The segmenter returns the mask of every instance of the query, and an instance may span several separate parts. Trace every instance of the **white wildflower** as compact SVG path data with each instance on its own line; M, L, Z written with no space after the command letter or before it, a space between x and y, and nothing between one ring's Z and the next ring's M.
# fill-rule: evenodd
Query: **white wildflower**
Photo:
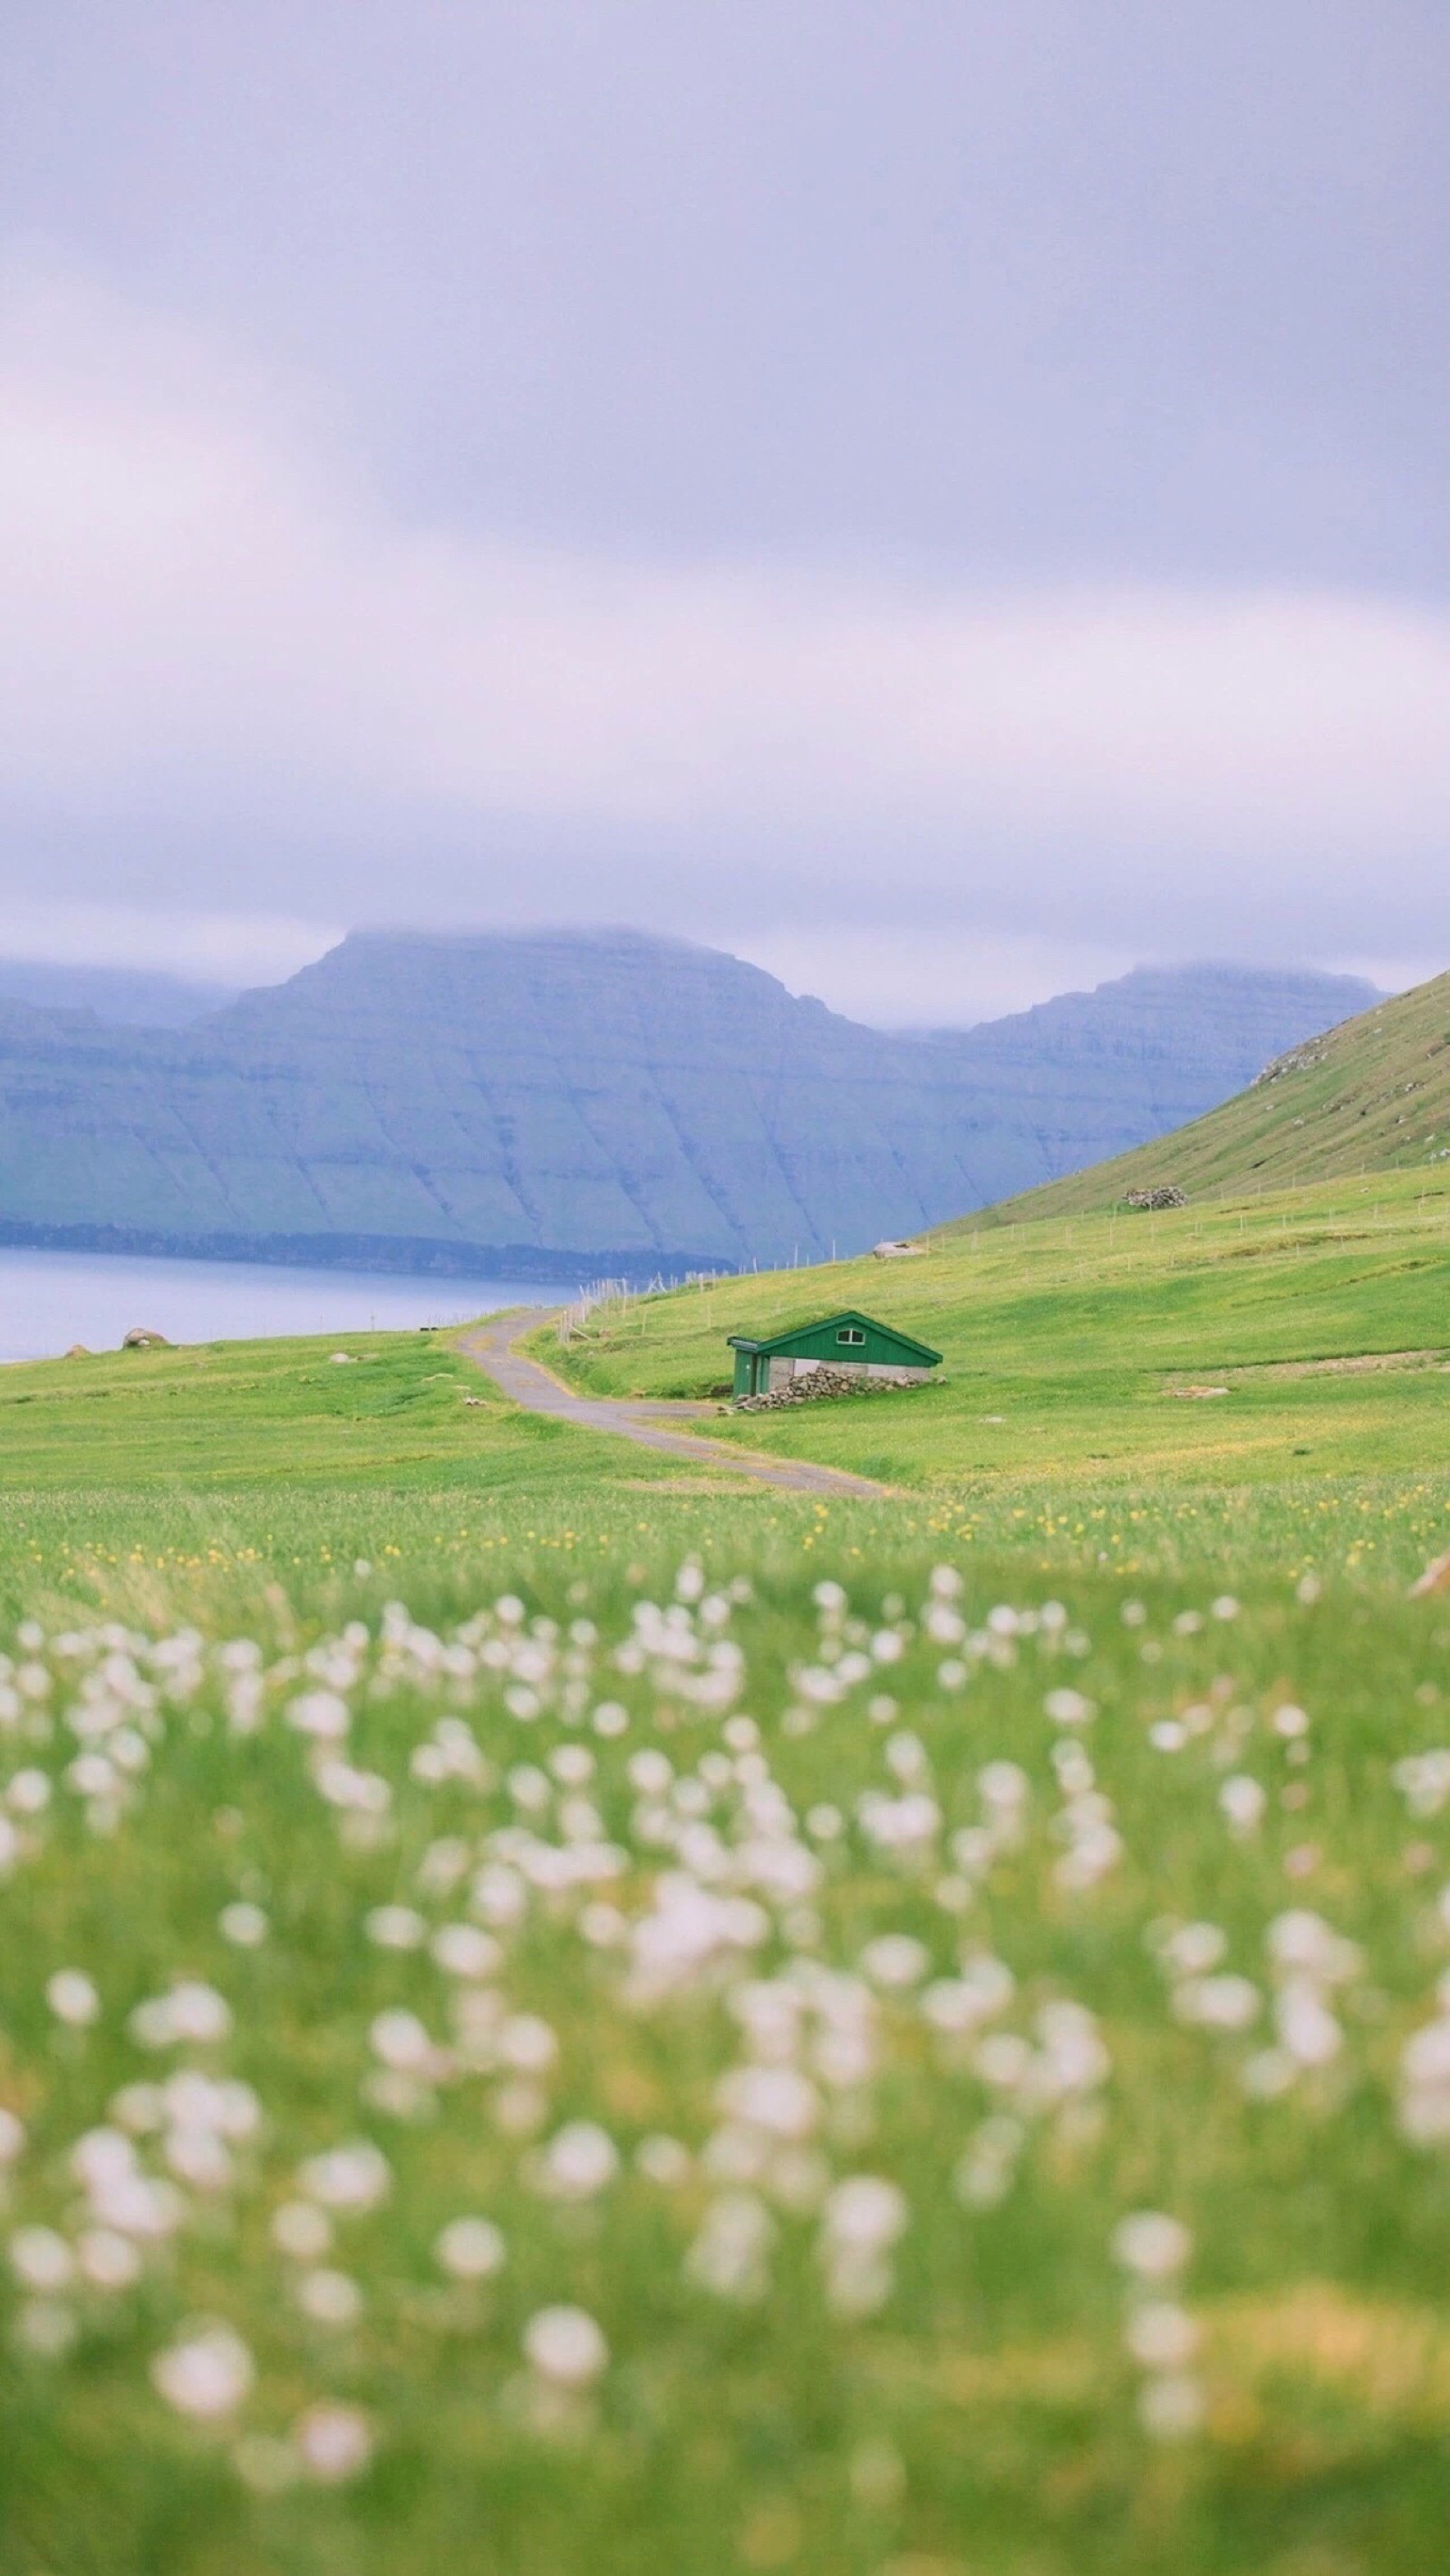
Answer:
M74 2258L68 2241L53 2229L37 2225L20 2228L10 2238L8 2251L11 2268L24 2288L39 2293L53 2293L68 2287L74 2276Z
M1275 1999L1275 2021L1280 2046L1300 2067L1311 2068L1329 2064L1343 2045L1343 2030L1323 2000L1319 1987L1303 1976L1287 1980Z
M548 2023L535 2015L514 2015L504 2022L497 2035L497 2052L500 2063L521 2074L539 2075L553 2067L558 2060L559 2046L556 2034Z
M581 2120L567 2123L548 2143L538 2158L535 2176L536 2187L548 2197L566 2201L583 2201L594 2197L617 2177L620 2160L613 2139L596 2123Z
M209 2126L174 2127L167 2134L163 2144L164 2158L171 2172L194 2190L209 2191L225 2189L234 2175L234 2161L222 2139Z
M447 1974L464 1979L481 1980L493 1975L502 1964L503 1950L497 1939L478 1925L458 1922L444 1925L436 1932L430 1945L430 1954L437 1966Z
M1186 1979L1174 1990L1174 2011L1180 2019L1210 2028L1237 2031L1249 2028L1263 2006L1259 1991L1248 1979L1232 1974Z
M133 2011L128 2026L133 2037L145 2047L162 2048L186 2042L203 2043L223 2040L232 2028L232 2013L224 1998L211 1987L197 1980L182 1980L164 1995L148 1999Z
M1158 1942L1161 1957L1170 1969L1185 1976L1202 1976L1219 1966L1228 1952L1227 1936L1219 1926L1206 1922L1193 1922L1174 1928Z
M895 2184L878 2176L858 2175L843 2181L832 2190L822 2216L822 2242L836 2251L858 2254L877 2253L894 2243L904 2231L910 2210L904 2194Z
M955 2169L952 2182L956 2197L969 2207L990 2208L998 2205L1009 2193L1027 2134L1022 2122L1005 2114L995 2114L978 2125Z
M361 2474L370 2463L374 2444L368 2419L358 2408L324 2401L306 2410L296 2423L293 2436L297 2455L306 2473L320 2484L341 2484Z
M921 2011L929 2023L945 2036L966 2034L1007 2006L1015 1990L1015 1981L1006 1964L988 1953L968 1959L957 1979L935 1981L921 1996Z
M1249 1774L1235 1774L1224 1780L1219 1791L1218 1803L1230 1826L1237 1832L1247 1834L1256 1829L1261 1822L1267 1802L1265 1789Z
M1044 1701L1045 1712L1055 1724L1075 1727L1089 1723L1096 1713L1096 1704L1080 1692L1070 1687L1059 1687L1048 1693Z
M417 2015L405 2009L395 2007L376 2016L369 2029L370 2046L383 2065L395 2071L429 2077L438 2071L439 2053L425 2026Z
M108 2227L84 2230L76 2242L76 2260L79 2271L92 2286L108 2291L118 2291L133 2285L142 2272L142 2258L132 2239Z
M463 2216L444 2227L435 2243L435 2257L442 2269L460 2281L476 2281L493 2277L503 2266L506 2259L505 2241L500 2230L490 2220L475 2216Z
M268 1918L264 1911L254 1903L238 1901L225 1906L219 1917L219 1927L227 1941L244 1948L255 1948L265 1941L269 1928Z
M930 1954L921 1941L907 1934L883 1934L870 1941L861 1954L861 1970L873 1983L891 1990L904 1989L919 1984L930 1968Z
M254 2379L254 2365L246 2344L229 2328L220 2324L195 2327L153 2359L150 2377L161 2396L178 2411L204 2420L231 2413L247 2396Z
M273 2213L270 2230L274 2242L283 2253L299 2261L315 2262L328 2252L334 2239L332 2226L323 2209L311 2201L299 2200L281 2204Z
M680 2141L670 2136L656 2133L644 2137L636 2147L633 2160L636 2170L647 2180L663 2188L675 2188L689 2181L694 2163L687 2147Z
M717 2086L716 2100L725 2117L784 2140L800 2140L810 2135L818 2122L820 2105L814 2086L796 2070L787 2066L747 2066L730 2070Z
M823 2212L819 2245L828 2302L837 2315L866 2316L884 2304L894 2284L889 2252L907 2225L909 2206L899 2187L878 2176L854 2176L838 2185L828 2196Z
M769 2285L768 2260L776 2238L776 2225L765 2205L753 2192L739 2190L720 2193L707 2204L700 2228L685 2257L687 2277L714 2295L748 2305L764 2297Z
M334 1691L315 1691L298 1697L289 1703L286 1711L287 1723L320 1743L336 1743L345 1738L350 1728L351 1714L346 1701Z
M1161 2212L1138 2211L1122 2219L1114 2233L1111 2248L1118 2263L1140 2278L1155 2281L1167 2279L1184 2269L1193 2248L1189 2231L1176 2219Z
M307 2159L300 2169L299 2182L304 2193L323 2207L345 2214L365 2213L380 2204L391 2188L392 2176L387 2159L371 2141L356 2140Z
M597 2379L607 2366L610 2349L596 2319L577 2306L562 2304L539 2310L528 2322L521 2340L525 2357L539 2377L556 2388L570 2391L581 2390Z
M476 1873L471 1883L469 1894L469 1909L485 1923L502 1928L518 1923L528 1908L528 1891L517 1871L501 1863L490 1863Z
M87 2027L98 2019L101 2007L99 1994L91 1978L79 1969L63 1969L52 1975L45 1986L46 1998L51 2010L59 2020L72 2027Z
M1126 2349L1143 2367L1154 2370L1178 2370L1192 2359L1199 2343L1199 2331L1190 2314L1175 2302L1149 2298L1132 2307L1125 2330Z
M364 1918L364 1929L368 1939L378 1947L396 1950L409 1950L421 1946L428 1934L425 1919L415 1909L395 1903L372 1909Z
M1266 1932L1266 1948L1276 1972L1300 1973L1320 1984L1346 1983L1359 1973L1364 1961L1359 1947L1334 1931L1320 1916L1306 1909L1291 1909L1275 1917Z
M296 2293L298 2305L312 2322L332 2328L345 2328L357 2322L364 2305L362 2294L355 2281L347 2274L331 2268L318 2268L303 2273L298 2279Z

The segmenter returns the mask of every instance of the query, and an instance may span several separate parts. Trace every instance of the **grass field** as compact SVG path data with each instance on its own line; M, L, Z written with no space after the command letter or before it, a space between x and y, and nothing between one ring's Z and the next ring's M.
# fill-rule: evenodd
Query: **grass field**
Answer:
M1450 1179L1421 1171L1175 1211L988 1229L971 1221L933 1236L928 1257L894 1264L855 1262L604 1307L563 1350L547 1326L532 1347L559 1372L596 1391L696 1395L719 1383L728 1332L767 1335L835 1306L859 1306L920 1335L946 1354L940 1384L854 1402L719 1420L721 1438L854 1469L899 1486L956 1533L998 1541L1018 1521L1029 1535L1136 1562L1189 1562L1195 1547L1243 1546L1314 1565L1387 1556L1396 1572L1422 1557L1450 1511Z
M1379 2576L1422 2576L1443 2559L1450 2396L1450 1601L1404 1597L1447 1531L1450 1202L1420 1177L1159 1219L956 1231L926 1261L727 1284L609 1312L555 1364L595 1386L692 1392L720 1377L725 1335L847 1302L902 1319L949 1354L939 1390L720 1425L723 1437L864 1466L899 1489L879 1504L796 1499L513 1413L439 1336L133 1354L0 1372L0 2245L0 2568L6 2576L425 2576L445 2551L470 2576Z

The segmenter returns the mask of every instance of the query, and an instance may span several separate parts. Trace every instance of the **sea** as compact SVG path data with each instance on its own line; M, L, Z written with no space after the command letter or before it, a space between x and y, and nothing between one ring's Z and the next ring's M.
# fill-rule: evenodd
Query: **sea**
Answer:
M0 1248L0 1363L60 1356L77 1342L96 1352L117 1349L133 1327L156 1331L175 1343L412 1328L460 1322L511 1306L562 1304L570 1289L486 1278L429 1278L253 1264Z

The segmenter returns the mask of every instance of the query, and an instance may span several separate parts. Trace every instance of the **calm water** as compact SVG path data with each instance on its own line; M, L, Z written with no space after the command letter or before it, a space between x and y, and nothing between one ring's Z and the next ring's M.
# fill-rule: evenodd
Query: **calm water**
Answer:
M0 1362L56 1356L78 1341L96 1352L116 1348L133 1326L154 1330L178 1343L376 1329L403 1329L454 1322L513 1305L561 1303L570 1291L480 1278L432 1280L351 1272L104 1255L80 1255L0 1248Z

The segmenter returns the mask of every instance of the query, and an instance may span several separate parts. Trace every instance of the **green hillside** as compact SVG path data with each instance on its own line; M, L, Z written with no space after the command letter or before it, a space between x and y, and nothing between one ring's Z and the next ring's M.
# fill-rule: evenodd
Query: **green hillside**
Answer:
M1277 1189L1363 1173L1422 1169L1450 1160L1450 973L1384 1003L1279 1057L1245 1092L1163 1139L1007 1202L972 1224L1043 1219L1110 1207L1129 1191L1174 1182L1193 1197L1258 1188Z
M858 1306L927 1340L946 1354L940 1381L912 1391L717 1421L721 1438L869 1473L977 1519L1018 1508L1050 1526L1101 1508L1103 1545L1125 1546L1148 1494L1188 1502L1247 1488L1277 1493L1309 1526L1326 1524L1326 1476L1439 1477L1450 1432L1450 1166L1146 1216L1107 1216L945 1232L927 1257L898 1263L861 1262L731 1281L606 1309L563 1351L547 1325L532 1339L535 1351L578 1383L605 1392L696 1395L721 1382L727 1333L769 1334L837 1307Z
M856 1302L947 1350L943 1383L924 1391L715 1423L722 1437L867 1466L899 1489L874 1503L747 1490L503 1403L442 1336L409 1334L143 1352L0 1369L0 2389L3 2576L428 2576L443 2561L485 2576L1162 2576L1420 2576L1443 2558L1447 2106L1450 1620L1405 1588L1450 1530L1450 1165L1171 1212L953 1229L925 1259L786 1272L607 1307L549 1360L594 1385L694 1391L720 1380L726 1336Z

